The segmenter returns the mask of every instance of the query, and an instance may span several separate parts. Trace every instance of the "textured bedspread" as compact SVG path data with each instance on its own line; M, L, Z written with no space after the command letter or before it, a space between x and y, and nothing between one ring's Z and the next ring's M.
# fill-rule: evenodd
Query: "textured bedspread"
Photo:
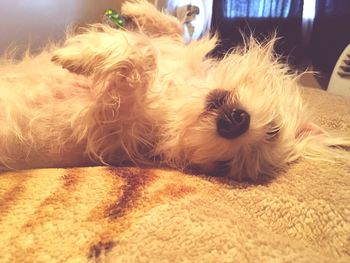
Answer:
M0 262L283 262L350 262L350 152L346 153L349 158L343 162L331 163L302 160L290 166L289 170L269 181L259 184L239 183L225 179L183 174L175 171L129 168L116 168L100 167L65 169L44 169L4 173L0 174ZM324 127L342 131L350 136L350 100L333 96L317 90L307 89L306 98L317 110L317 122Z

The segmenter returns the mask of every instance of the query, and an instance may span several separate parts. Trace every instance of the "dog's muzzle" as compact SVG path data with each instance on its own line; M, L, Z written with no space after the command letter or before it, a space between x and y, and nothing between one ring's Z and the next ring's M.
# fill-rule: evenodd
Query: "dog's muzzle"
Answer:
M237 108L229 110L223 109L221 113L220 113L216 123L217 129L218 134L222 137L228 139L233 139L238 137L243 134L248 130L250 123L250 115L245 111L241 109L235 109Z

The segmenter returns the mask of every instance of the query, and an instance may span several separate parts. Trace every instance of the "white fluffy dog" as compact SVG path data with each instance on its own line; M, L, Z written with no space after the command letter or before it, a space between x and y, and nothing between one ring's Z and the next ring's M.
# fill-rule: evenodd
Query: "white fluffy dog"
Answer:
M340 144L349 145L349 141L329 137L322 132L316 132L302 102L296 82L297 76L288 74L288 69L273 56L273 40L260 44L251 38L243 48L234 50L220 60L209 58L208 53L216 46L217 38L206 38L186 44L182 38L182 25L175 18L160 12L145 1L135 1L124 4L122 13L132 20L133 30L118 30L99 24L91 26L82 33L68 36L63 46L46 48L41 54L35 56L27 55L19 62L4 58L0 67L0 168L5 169L19 169L37 167L62 167L95 164L117 165L132 162L139 164L165 165L179 169L195 169L208 174L224 173L237 179L248 178L255 179L262 174L271 174L302 156L317 157L326 151L332 151L331 145Z

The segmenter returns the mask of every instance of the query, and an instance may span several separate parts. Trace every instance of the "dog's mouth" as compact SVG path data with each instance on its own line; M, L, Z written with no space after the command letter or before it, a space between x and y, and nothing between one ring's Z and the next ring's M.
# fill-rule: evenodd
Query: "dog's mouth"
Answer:
M218 160L213 163L213 166L211 170L209 172L208 170L208 175L213 176L220 177L224 176L228 174L230 170L230 164L231 160Z
M230 164L231 160L219 160L211 163L205 164L193 164L187 169L193 173L198 174L204 174L215 177L223 177L227 175L229 173L230 169Z

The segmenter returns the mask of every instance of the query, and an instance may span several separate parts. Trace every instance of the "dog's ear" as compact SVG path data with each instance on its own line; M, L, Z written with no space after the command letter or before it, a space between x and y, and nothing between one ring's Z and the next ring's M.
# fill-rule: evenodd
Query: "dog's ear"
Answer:
M297 138L301 138L303 137L313 135L311 136L316 136L320 135L327 136L326 132L319 126L314 123L310 122L305 124L304 124L301 129L297 132L296 136Z
M302 140L310 141L315 145L324 146L329 147L340 148L344 150L350 150L350 138L345 136L341 136L333 134L331 134L327 132L322 128L314 123L310 122L305 124L304 124L301 130L297 133L296 138Z
M68 37L62 48L59 48L53 52L52 61L60 65L71 72L78 74L99 76L102 73L114 72L118 71L119 73L128 75L128 72L138 70L147 70L154 69L156 65L155 60L156 54L146 37L142 35L130 32L118 30L102 25L94 25L81 34L76 35L72 37Z

